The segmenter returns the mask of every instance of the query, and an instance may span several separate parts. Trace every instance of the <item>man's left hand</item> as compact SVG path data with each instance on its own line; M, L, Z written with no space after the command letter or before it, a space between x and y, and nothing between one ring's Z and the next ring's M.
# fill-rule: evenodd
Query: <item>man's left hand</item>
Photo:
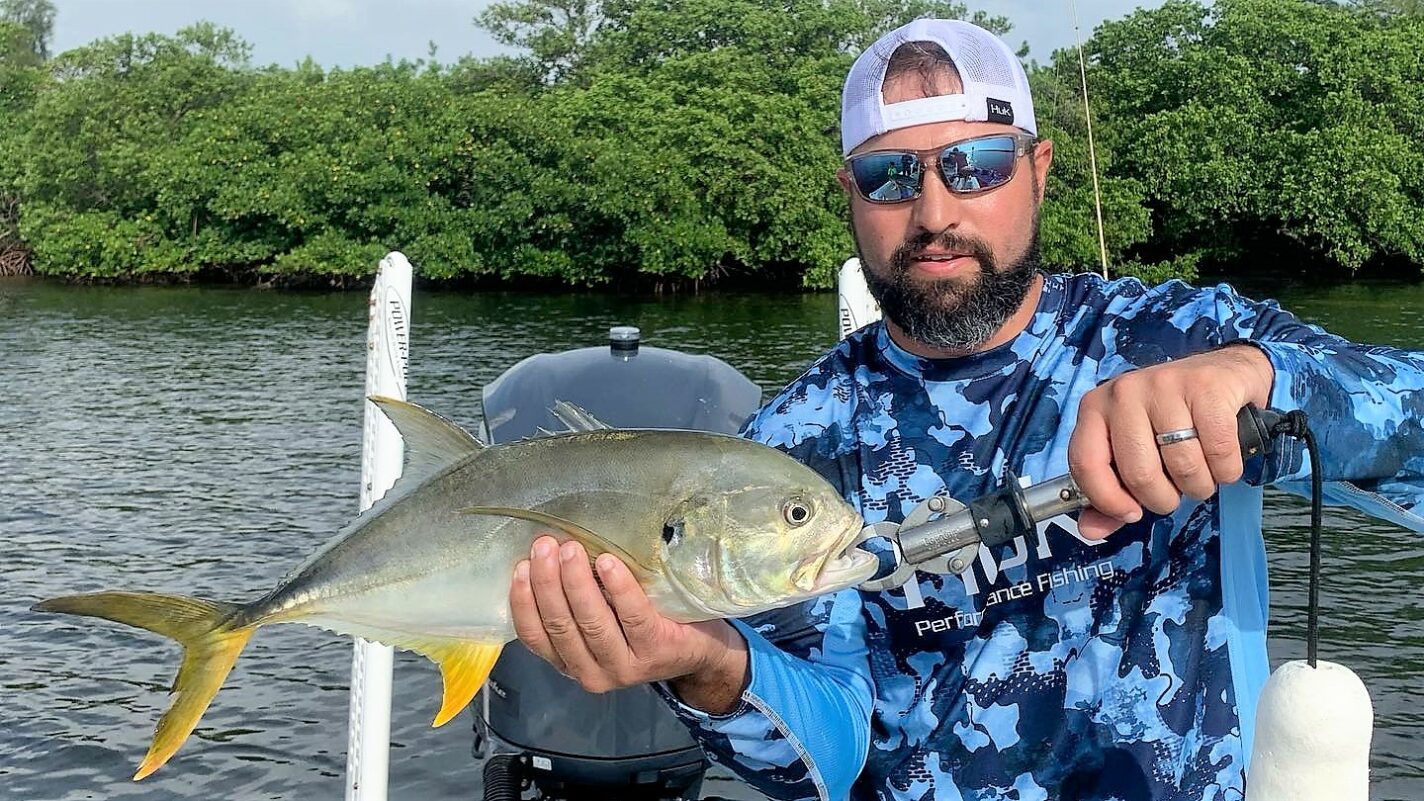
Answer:
M1236 427L1237 412L1248 403L1266 407L1275 373L1266 355L1251 345L1237 345L1130 372L1116 377L1084 395L1069 447L1070 472L1092 505L1079 516L1079 533L1090 539L1102 539L1125 524L1139 522L1145 510L1164 515L1177 510L1183 495L1202 501L1210 497L1219 486L1240 480L1244 469ZM1198 436L1159 446L1157 435L1194 428Z

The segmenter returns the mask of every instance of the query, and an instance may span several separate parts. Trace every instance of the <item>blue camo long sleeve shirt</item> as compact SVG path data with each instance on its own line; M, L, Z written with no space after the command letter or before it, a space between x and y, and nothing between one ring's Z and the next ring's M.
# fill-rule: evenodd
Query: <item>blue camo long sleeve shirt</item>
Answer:
M849 590L736 623L750 644L751 678L740 708L725 716L709 716L668 700L713 757L773 799L895 799L1055 801L1242 800L1257 696L1269 672L1265 649L1266 581L1259 482L1308 489L1308 463L1298 446L1282 445L1270 463L1247 465L1255 480L1226 487L1205 503L1188 500L1171 516L1149 516L1096 544L1078 538L1074 514L1041 524L1037 537L981 552L963 576L919 573L902 588L877 593ZM782 392L749 423L746 434L788 452L832 480L868 522L900 521L916 504L939 492L964 501L997 489L1007 470L1036 481L1067 473L1067 450L1080 397L1114 375L1246 339L1268 354L1275 370L1272 407L1305 410L1320 438L1329 498L1424 532L1424 355L1392 348L1359 346L1302 323L1273 304L1247 301L1226 286L1200 290L1175 281L1150 289L1138 281L1047 275L1039 306L1025 332L1003 347L958 360L922 360L895 346L879 323L851 335Z

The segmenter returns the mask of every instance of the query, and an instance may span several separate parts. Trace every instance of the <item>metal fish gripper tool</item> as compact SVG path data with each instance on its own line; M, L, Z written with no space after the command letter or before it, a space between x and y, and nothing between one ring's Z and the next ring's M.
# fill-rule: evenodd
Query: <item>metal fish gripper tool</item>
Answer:
M1071 475L1064 475L1024 488L1011 472L1001 488L964 504L943 495L934 495L914 507L901 523L883 522L864 527L855 545L877 544L889 554L882 556L882 568L877 576L859 585L862 590L881 591L902 585L917 571L960 574L969 567L981 546L999 547L1021 536L1034 538L1038 523L1092 505ZM1289 415L1272 409L1262 410L1247 404L1237 415L1238 438L1244 458L1271 454L1273 435L1290 432Z

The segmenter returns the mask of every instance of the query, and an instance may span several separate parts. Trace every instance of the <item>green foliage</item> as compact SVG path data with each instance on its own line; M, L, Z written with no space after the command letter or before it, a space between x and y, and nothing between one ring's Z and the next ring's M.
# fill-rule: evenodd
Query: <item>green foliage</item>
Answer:
M1171 0L1159 9L1142 11L1101 27L1091 43L1095 63L1089 78L1113 126L1107 148L1117 155L1111 174L1141 181L1156 225L1152 242L1138 251L1147 258L1191 254L1214 267L1256 263L1265 268L1316 263L1355 270L1392 261L1424 262L1424 62L1418 45L1424 41L1424 18L1384 17L1340 7L1289 0L1219 0L1210 7L1185 0Z
M1102 268L1102 248L1100 244L1086 114L1078 81L1066 81L1058 68L1038 68L1030 76L1040 137L1054 141L1054 158L1041 211L1040 234L1045 264L1059 269L1096 271ZM1148 240L1152 230L1149 215L1142 202L1143 188L1138 180L1113 174L1114 159L1112 150L1102 147L1102 136L1112 133L1113 122L1095 118L1097 165L1107 257L1112 272L1123 272L1118 256Z
M18 227L20 214L20 193L19 180L25 160L19 139L25 128L25 114L33 103L46 77L39 67L41 61L31 48L31 34L21 24L0 20L0 276L30 272L30 251L21 238Z
M1392 16L1399 15L1403 16L1424 17L1424 0L1354 0L1349 4L1361 10L1386 16Z
M181 141L205 112L224 107L239 97L255 76L238 68L245 60L246 48L229 33L203 24L171 36L120 36L63 54L49 65L61 77L38 94L16 143L24 167L16 182L23 202L19 229L42 271L97 277L116 277L138 272L180 273L210 265L185 259L193 244L176 235L189 221L171 219L173 170L182 166Z
M484 276L590 285L610 282L711 280L766 271L824 286L852 247L835 173L840 162L835 134L840 86L854 46L917 13L965 13L961 5L935 2L799 1L796 14L766 1L622 2L599 4L494 5L483 17L504 41L529 47L530 56L436 65L402 64L325 72L309 62L293 70L251 68L246 44L208 24L166 36L119 36L59 56L15 140L24 156L15 181L25 202L19 230L42 272L105 279L218 272L304 283L367 273L383 249L399 247L432 279Z
M500 43L527 50L535 69L552 84L574 78L590 71L608 70L620 72L649 67L692 54L730 49L786 63L856 52L893 28L918 17L968 18L1002 35L1011 28L1007 19L978 12L971 16L963 3L947 0L655 0L509 0L492 4L476 18Z
M55 9L53 0L0 0L0 23L10 23L19 27L24 33L18 42L0 40L0 56L10 59L22 53L34 64L42 63L50 57L49 47L52 40Z
M490 32L499 43L529 51L529 55L541 76L556 78L572 69L593 36L599 23L598 3L587 0L545 0L541 2L513 1L492 3L477 18L478 24Z
M337 284L364 279L385 249L404 249L425 277L582 285L747 280L825 287L853 247L835 174L841 163L837 133L841 83L857 49L916 15L967 16L965 5L937 0L509 0L490 6L480 21L521 55L328 71L308 60L292 69L253 67L249 46L224 29L201 23L171 36L127 35L100 40L42 63L27 24L0 22L0 272L32 262L39 272L91 280L224 275L242 280ZM1424 20L1397 9L1360 9L1302 0L1173 1L1102 26L1088 45L1100 192L1111 271L1154 280L1210 267L1315 262L1364 270L1390 262L1424 263L1424 57ZM1040 226L1045 264L1061 269L1096 270L1100 257L1087 127L1075 52L1031 69L1041 135L1056 145ZM0 12L44 7L42 0L0 0ZM979 17L982 24L1006 34L1008 20Z

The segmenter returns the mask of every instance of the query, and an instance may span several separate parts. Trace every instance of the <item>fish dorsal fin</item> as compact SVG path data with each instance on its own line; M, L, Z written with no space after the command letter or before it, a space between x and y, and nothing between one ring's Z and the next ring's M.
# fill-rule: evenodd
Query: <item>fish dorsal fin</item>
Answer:
M583 544L591 560L596 558L600 553L611 553L622 561L640 578L648 573L648 569L622 547L570 520L535 510L506 507L485 506L460 509L461 514L500 516L529 521L554 529Z
M551 413L571 431L578 432L605 430L613 428L599 420L586 410L572 403L558 399L550 409Z
M404 463L400 484L408 486L419 484L447 467L483 450L485 446L477 439L455 423L418 405L386 396L370 396L369 400L377 406L397 428L404 442Z

